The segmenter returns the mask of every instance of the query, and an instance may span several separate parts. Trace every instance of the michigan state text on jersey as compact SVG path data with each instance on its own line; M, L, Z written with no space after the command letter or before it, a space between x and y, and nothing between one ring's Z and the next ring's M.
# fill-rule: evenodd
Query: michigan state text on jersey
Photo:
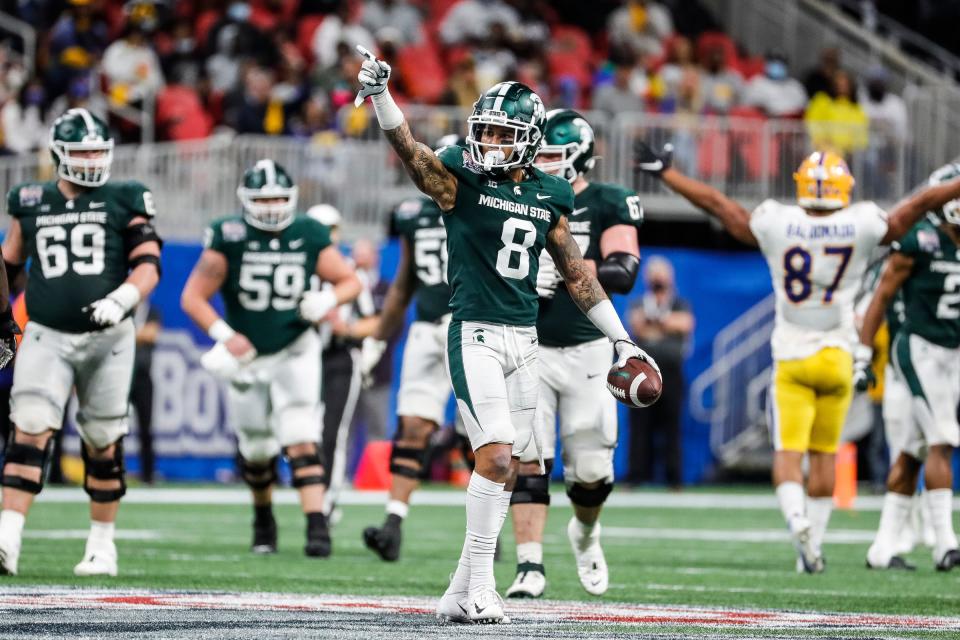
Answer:
M271 487L277 480L276 464L281 453L288 459L307 523L305 555L324 557L331 553L331 543L323 506L327 469L320 450L320 340L314 326L339 304L355 299L361 290L359 280L331 241L328 228L311 218L296 215L298 189L287 172L271 159L262 159L246 171L236 193L244 207L243 215L215 221L205 235L205 248L184 289L181 300L184 311L216 342L201 358L201 364L212 373L230 383L228 399L238 440L240 474L251 490L254 506L253 553L274 553L277 549L277 529L270 501ZM334 286L322 291L307 290L314 273ZM209 301L218 291L223 298L226 315L222 319Z
M3 253L12 273L30 259L25 301L31 319L26 325L11 392L11 420L16 428L7 449L3 478L4 510L0 516L0 572L16 574L23 521L35 495L41 491L54 432L62 427L65 407L75 387L79 403L77 418L84 468L84 488L90 498L91 528L82 561L73 568L76 575L117 575L118 567L113 535L118 503L126 491L122 441L127 432L128 399L134 360L135 328L129 316L141 299L152 291L160 277L160 240L151 223L156 212L151 193L138 182L109 183L113 143L105 124L84 109L70 109L53 123L49 145L57 171L56 181L16 185L7 195L7 209L13 220L4 240Z
M441 617L460 622L504 622L503 605L494 585L492 559L513 479L511 457L519 455L532 436L538 381L536 371L537 260L543 248L549 248L575 299L613 342L620 357L646 357L631 341L593 274L587 270L562 215L572 210L572 192L567 182L529 167L541 142L545 111L539 96L518 82L503 82L480 95L468 120L466 147L451 146L436 153L415 141L387 87L391 67L360 46L358 50L365 59L358 77L361 87L357 103L371 96L380 126L418 188L436 202L445 215L449 258L448 268L453 316L448 336L448 356L454 390L477 461L467 494L467 537L458 568L437 610Z

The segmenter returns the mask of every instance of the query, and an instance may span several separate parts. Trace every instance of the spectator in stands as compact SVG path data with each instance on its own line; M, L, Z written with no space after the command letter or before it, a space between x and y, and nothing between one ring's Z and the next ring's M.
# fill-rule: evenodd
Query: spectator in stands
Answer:
M158 24L157 7L150 1L126 5L127 19L122 37L108 46L103 57L102 70L107 82L109 95L114 103L122 105L139 103L146 97L155 96L165 83L159 60L148 39L154 32Z
M225 123L239 133L279 135L286 131L286 116L283 103L272 95L274 75L271 70L258 66L252 66L246 70L243 88L227 97L224 117Z
M655 477L655 461L663 459L667 484L673 488L679 488L683 480L680 419L685 387L683 376L683 365L690 337L694 328L694 318L688 302L676 295L673 265L660 255L647 258L644 274L646 292L634 303L629 312L629 322L638 346L655 356L664 380L671 381L664 385L663 393L657 403L643 411L630 411L630 456L629 481L636 483L651 482ZM662 448L656 445L659 438L663 439Z
M482 90L478 84L475 69L475 63L472 55L466 54L456 61L447 80L447 87L441 99L442 104L456 106L464 108L470 108L476 100Z
M743 78L737 70L728 67L724 47L715 45L706 50L703 62L704 69L701 78L701 90L703 95L705 111L712 114L725 115L740 102L744 88Z
M198 80L195 67L181 63L172 69L170 77L171 83L165 86L157 96L156 109L156 121L158 136L161 140L185 140L206 138L213 130L213 119L205 109L197 89Z
M371 0L364 3L361 24L371 33L376 34L383 29L388 27L397 30L398 34L397 39L399 46L417 45L423 41L423 31L422 18L419 12L409 4L408 0Z
M105 121L107 117L107 103L100 94L93 96L91 89L92 80L89 76L79 75L70 80L66 93L56 97L48 109L46 116L47 127L51 126L54 120L71 108L84 108Z
M804 117L813 147L817 149L829 149L846 156L867 146L869 119L864 111L856 101L856 92L850 74L840 69L834 76L833 88L829 94L821 92L812 98L806 110Z
M514 8L502 0L459 0L445 15L439 27L439 34L442 42L447 46L484 41L490 37L492 28L494 24L515 26L520 24L520 16Z
M315 90L303 104L299 114L291 123L291 132L296 136L301 138L310 139L319 134L329 131L333 126L331 113L329 107L329 100L325 92Z
M689 39L683 36L677 36L666 48L666 60L657 73L655 81L658 87L657 94L657 100L660 111L667 113L675 112L684 76L691 72L699 72L694 59L692 44Z
M253 59L257 65L272 67L277 63L278 54L272 40L251 22L252 9L247 2L235 1L230 3L225 14L209 29L204 46L211 56L208 60L208 73L213 83L213 90L221 92L235 88L240 76L240 61L244 59Z
M643 101L640 93L634 89L635 58L630 51L619 51L611 54L610 60L614 68L612 82L601 85L595 88L592 99L593 109L605 112L611 116L623 112L643 111Z
M45 147L47 142L48 132L44 119L46 104L46 94L42 81L34 77L21 87L16 97L7 101L0 111L0 125L2 129L3 145L7 151L16 154L24 154Z
M822 50L819 57L819 65L808 72L805 77L804 82L804 86L808 96L812 97L821 92L829 94L832 90L834 76L840 69L841 53L839 49L834 47L830 47Z
M869 122L870 144L864 156L866 184L869 196L876 199L885 199L892 196L892 189L896 182L896 174L901 151L909 136L909 126L905 102L902 98L889 90L889 74L883 67L874 67L866 74L866 86L858 91L858 100Z
M136 329L136 345L132 384L130 390L130 402L137 416L138 432L138 440L140 451L140 478L144 483L152 484L154 479L154 459L152 429L154 387L151 370L153 353L161 330L162 319L160 309L145 299L134 311L133 318Z
M376 51L374 35L359 21L359 15L351 14L351 3L343 2L334 14L326 16L314 34L312 44L312 50L317 64L322 68L332 66L338 59L338 44L342 42L347 43L352 51L356 44L360 44L372 51Z
M504 80L511 79L515 72L517 64L517 59L511 49L510 32L506 23L494 22L490 27L488 37L478 42L472 51L476 66L476 74L481 87L489 87Z
M68 0L67 6L50 31L48 49L50 57L50 66L46 75L48 95L60 95L65 90L71 79L77 75L85 74L94 68L105 48L108 40L107 24L94 12L93 0Z
M751 79L744 90L743 103L761 110L769 117L793 117L802 113L807 102L807 96L803 87L799 81L789 76L788 60L783 52L771 51L765 57L764 72Z
M357 82L356 78L362 62L354 50L346 43L342 42L337 45L337 60L335 64L323 69L317 68L314 74L312 83L315 88L324 91L329 99L329 107L334 114L343 105L352 103L357 91L356 86Z
M657 57L663 55L663 40L673 33L673 23L669 10L661 4L647 0L625 0L622 6L612 12L608 20L609 42L614 47L630 49L635 55Z

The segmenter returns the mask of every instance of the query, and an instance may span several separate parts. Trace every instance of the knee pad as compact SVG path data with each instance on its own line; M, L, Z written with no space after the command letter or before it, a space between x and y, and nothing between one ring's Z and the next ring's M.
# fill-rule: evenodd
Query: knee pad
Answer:
M7 473L4 466L2 485L8 487L20 490L36 495L41 492L47 475L49 462L54 444L53 437L49 438L43 449L31 445L15 442L15 432L11 431L5 453L5 463L11 463L38 468L40 472L39 481L35 481Z
M262 490L269 487L278 480L278 477L276 468L278 457L274 456L265 462L259 463L251 462L238 453L237 458L237 462L241 476L246 484L253 490Z
M125 474L122 440L114 442L114 453L111 459L96 459L91 457L85 444L81 443L81 453L85 468L84 490L90 497L91 501L101 503L107 503L116 501L123 497L126 491ZM100 480L118 480L120 485L118 488L108 489L92 488L88 481L91 477Z
M284 450L284 454L287 458L292 472L292 478L291 483L294 488L300 488L305 486L321 484L326 485L328 481L318 444L313 453L292 457ZM297 471L312 466L319 466L324 470L319 473L303 476L298 476Z
M550 473L552 466L552 460L544 462L547 469L547 474L529 475L519 475L512 493L510 503L511 505L520 504L537 504L550 505L549 483Z
M598 507L603 505L613 488L613 483L604 483L594 488L588 488L579 483L574 483L567 487L567 495L573 504L584 507Z

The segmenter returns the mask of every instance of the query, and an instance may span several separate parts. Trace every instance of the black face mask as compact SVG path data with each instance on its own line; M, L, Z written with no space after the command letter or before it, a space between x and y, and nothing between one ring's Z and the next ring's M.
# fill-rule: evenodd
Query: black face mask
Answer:
M650 283L650 289L655 293L661 293L667 290L667 286L665 283L658 281L654 281Z

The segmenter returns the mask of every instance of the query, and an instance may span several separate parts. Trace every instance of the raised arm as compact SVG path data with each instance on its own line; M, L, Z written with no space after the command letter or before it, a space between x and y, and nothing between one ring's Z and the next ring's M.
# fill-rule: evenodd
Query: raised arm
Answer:
M372 336L379 340L386 340L396 334L403 325L404 317L415 290L416 279L414 262L411 257L411 249L409 240L403 236L400 245L401 249L399 264L396 277L390 285L386 295L383 308L379 316L379 322Z
M890 254L880 280L864 315L859 336L860 342L854 348L854 383L858 391L863 391L873 384L873 376L871 368L875 335L884 321L884 314L895 296L910 275L914 265L914 258L895 251Z
M546 247L564 280L571 297L577 306L614 345L618 365L622 367L631 356L649 361L656 368L653 358L637 347L630 338L614 308L592 271L586 265L579 248L570 232L566 217L560 217L556 225L548 234Z
M355 102L358 107L366 97L370 97L375 109L379 125L413 181L421 192L432 198L443 211L449 211L456 204L457 180L430 148L414 139L402 113L391 96L387 87L391 69L388 64L380 60L362 46L357 45L357 51L365 58L358 79L362 87Z
M949 201L960 198L960 178L945 183L927 187L902 200L888 213L888 231L880 243L887 244L902 237L906 232L928 212L936 210L940 208Z
M663 153L657 153L642 141L637 141L635 148L635 166L637 170L660 179L667 187L690 202L718 219L730 234L743 243L756 246L758 243L749 225L750 213L739 204L718 190L704 183L686 176L671 166L671 149L666 147Z

